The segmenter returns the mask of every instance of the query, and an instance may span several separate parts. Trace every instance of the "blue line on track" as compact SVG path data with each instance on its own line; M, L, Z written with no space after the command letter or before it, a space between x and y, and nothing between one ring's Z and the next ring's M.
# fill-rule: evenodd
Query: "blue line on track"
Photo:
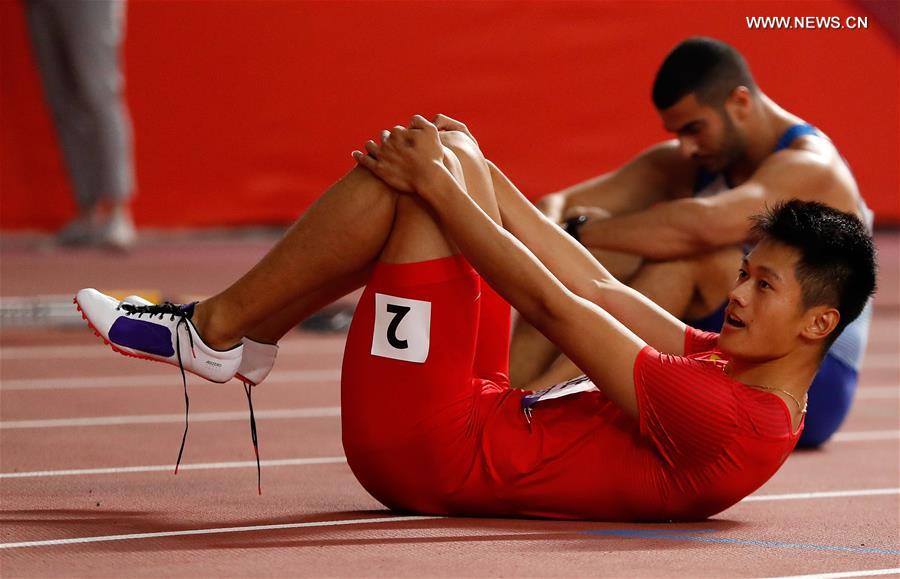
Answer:
M695 536L699 533L710 533L716 531L712 529L703 529L687 530L683 529L671 530L623 529L625 530L598 530L584 531L583 534L630 538L656 539L746 545L770 548L808 550L890 555L900 555L900 550L850 546L839 546L815 544L791 543L772 541L702 536Z

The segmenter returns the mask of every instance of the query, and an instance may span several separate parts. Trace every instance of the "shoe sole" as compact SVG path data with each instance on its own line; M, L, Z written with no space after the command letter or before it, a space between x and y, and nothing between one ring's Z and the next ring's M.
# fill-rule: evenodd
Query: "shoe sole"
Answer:
M174 364L161 360L125 351L118 347L100 333L86 316L76 297L72 300L78 311L89 327L93 332L99 338L114 351L124 356L149 361L161 363L172 366ZM196 373L189 369L185 368L183 370L207 381L220 384L226 384L228 380L221 382L215 381Z

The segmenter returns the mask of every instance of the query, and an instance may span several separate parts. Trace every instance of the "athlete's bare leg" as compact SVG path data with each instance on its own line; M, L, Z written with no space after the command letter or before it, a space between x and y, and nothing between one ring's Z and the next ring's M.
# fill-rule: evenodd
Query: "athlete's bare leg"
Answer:
M700 319L714 312L724 301L734 282L742 257L742 249L735 247L727 247L688 259L651 263L646 264L631 281L629 285L654 301L672 314L681 319Z
M264 321L290 307L299 315L311 313L322 301L321 292L334 282L345 279L368 267L379 254L390 233L399 194L365 169L356 167L329 188L288 231L284 237L248 272L224 291L198 304L194 314L194 321L209 346L223 348L234 344Z
M247 332L246 337L262 343L277 344L280 339L313 313L364 286L369 278L373 269L371 265L337 279L327 286L313 291L303 296L299 296L291 305L274 315L267 318Z
M684 319L699 319L710 315L724 302L733 283L743 253L738 247L728 247L689 259L645 263L628 284L677 317ZM582 373L573 363L554 349L552 357L543 369L531 375L512 382L512 386L532 390L540 389L572 378ZM529 360L527 365L534 366L533 362ZM515 359L511 360L511 369Z
M215 348L235 345L245 334L261 341L274 342L298 322L316 310L363 284L376 259L397 263L420 261L457 253L457 249L446 239L427 206L413 196L399 194L365 169L355 168L323 194L256 266L226 290L197 305L193 320L207 343ZM453 174L473 192L472 196L487 213L499 221L499 214L487 174L487 168L474 147L468 148L464 141L454 142L451 134L442 135L445 141L445 162Z

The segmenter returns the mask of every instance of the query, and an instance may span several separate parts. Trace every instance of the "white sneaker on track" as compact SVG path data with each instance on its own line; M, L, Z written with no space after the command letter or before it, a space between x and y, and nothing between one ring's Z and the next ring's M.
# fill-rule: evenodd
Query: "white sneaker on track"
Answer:
M90 288L79 290L74 302L94 332L116 351L128 356L165 362L214 382L223 383L234 377L242 361L243 345L239 344L228 350L222 351L214 349L205 344L191 321L195 304L185 304L135 305L131 303L121 302L94 289Z
M260 342L245 337L242 339L243 351L240 365L234 377L244 382L256 386L263 382L273 368L278 351L278 345ZM153 303L137 295L129 295L122 302L140 306L154 305Z

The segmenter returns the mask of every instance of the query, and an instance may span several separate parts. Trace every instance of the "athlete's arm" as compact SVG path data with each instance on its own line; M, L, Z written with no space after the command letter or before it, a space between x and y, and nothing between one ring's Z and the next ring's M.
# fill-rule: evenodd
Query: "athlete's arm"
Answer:
M420 117L415 117L410 130L394 129L384 145L367 144L371 157L355 151L354 156L358 162L398 189L415 192L431 205L449 236L479 273L506 299L580 367L623 411L636 418L638 413L633 373L635 360L645 343L603 309L570 291L517 239L498 225L469 197L442 164L443 152L435 127Z
M599 305L657 350L678 355L683 354L685 324L639 292L616 280L594 256L535 208L494 163L488 161L504 228L519 240L572 292Z
M671 141L658 144L642 152L618 169L571 186L561 191L544 196L537 203L538 208L557 224L567 217L570 210L576 207L589 207L602 209L614 216L641 210L670 197L673 181L681 180L685 165L679 158L677 143Z
M747 238L750 224L747 218L762 211L768 205L793 198L825 200L823 194L833 189L837 178L833 169L820 155L802 150L786 150L769 157L746 183L717 195L701 198L686 198L660 203L644 211L584 224L580 230L581 241L587 246L633 253L650 259L665 260L689 256L724 246L739 244Z

